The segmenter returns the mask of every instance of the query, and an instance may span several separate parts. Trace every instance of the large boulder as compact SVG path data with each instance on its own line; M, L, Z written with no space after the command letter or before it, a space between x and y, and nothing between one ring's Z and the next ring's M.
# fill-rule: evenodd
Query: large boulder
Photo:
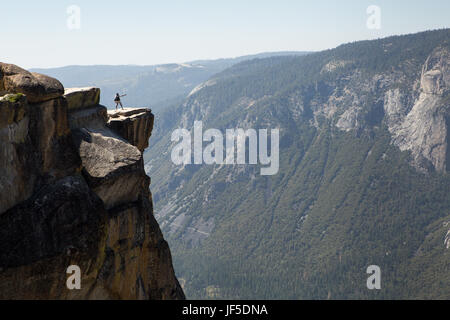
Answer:
M103 201L107 209L129 202L137 201L140 191L147 178L143 168L143 161L141 152L135 147L125 141L116 134L107 128L79 128L72 131L76 147L82 160L83 173L86 178L89 185L93 190Z
M5 91L9 93L21 93L26 95L29 103L38 103L50 100L62 96L64 93L64 87L59 81L51 77L37 73L32 73L17 66L9 64L0 63L0 91Z
M8 64L0 62L0 92L5 91L4 82L5 77L10 76L16 75L22 73L29 73L29 72L17 66L12 64Z

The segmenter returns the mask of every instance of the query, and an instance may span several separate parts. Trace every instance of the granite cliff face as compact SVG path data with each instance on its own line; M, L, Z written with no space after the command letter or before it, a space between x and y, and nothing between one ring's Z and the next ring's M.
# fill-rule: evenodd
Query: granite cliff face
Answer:
M447 172L449 167L448 134L448 127L450 116L449 108L450 66L450 52L448 48L437 48L428 58L423 67L418 92L418 96L409 112L407 112L407 107L402 102L400 90L392 90L387 93L385 107L388 119L389 129L393 137L393 141L402 151L411 150L414 166L423 171L434 169L439 172Z
M174 274L170 250L153 215L152 197L149 189L150 179L144 172L142 151L147 147L153 126L153 114L147 109L128 109L119 113L108 113L105 107L99 105L100 91L96 88L65 89L58 80L42 75L28 72L16 66L0 63L0 262L0 299L184 299L184 294ZM71 265L77 265L81 268L82 290L70 290L66 288L67 268Z
M370 77L362 78L357 69L352 75L340 82L349 83L342 88L336 85L337 89L330 96L325 105L318 103L314 111L316 124L318 116L322 115L330 119L337 116L336 126L341 130L358 132L370 130L375 126L380 126L383 120L387 126L392 138L392 143L402 151L409 151L411 155L411 163L418 171L427 172L435 171L443 173L449 170L449 153L447 149L450 99L449 101L450 70L449 66L450 56L450 49L446 47L437 47L428 57L422 67L422 71L417 74L412 73L415 61L407 61L390 72L382 74L376 74Z
M411 155L411 164L418 170L425 173L435 171L442 173L448 171L450 154L447 150L450 97L449 85L450 81L450 50L448 46L439 46L433 50L424 63L420 63L415 59L404 60L387 71L367 73L360 67L353 66L354 61L344 61L334 60L324 65L320 73L334 80L319 80L312 89L313 97L306 106L301 98L294 94L290 98L290 109L294 119L307 115L305 111L309 108L313 116L312 122L316 127L320 127L321 119L327 119L342 131L353 132L359 135L363 132L369 132L386 124L392 137L392 143L402 151L409 151ZM382 48L387 55L389 52L391 43L385 43ZM341 75L333 79L335 73L340 71Z

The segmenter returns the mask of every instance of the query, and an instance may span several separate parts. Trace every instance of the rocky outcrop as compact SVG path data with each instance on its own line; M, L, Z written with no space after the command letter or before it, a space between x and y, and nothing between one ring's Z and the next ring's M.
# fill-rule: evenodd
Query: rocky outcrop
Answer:
M100 89L92 87L87 87L85 88L73 88L65 89L64 95L67 101L69 110L82 109L98 105L100 102Z
M6 95L0 99L0 138L2 151L0 155L0 203L0 215L7 210L30 197L37 188L49 181L62 178L78 171L81 164L79 156L75 150L67 120L67 106L63 98L58 98L34 105L29 105L25 96L17 95Z
M127 108L119 111L110 111L109 114L108 127L119 133L124 138L139 149L142 153L148 146L149 138L150 138L154 123L154 116L151 111L152 110L137 108L139 109Z
M0 63L0 92L5 91L11 93L21 93L26 95L29 103L37 103L47 101L55 98L60 97L64 94L64 87L58 80L38 73L31 73L15 65Z
M36 178L34 175L26 175L27 168L34 165L33 161L26 160L21 157L21 153L18 147L23 146L24 148L31 147L31 143L29 135L29 118L26 114L28 107L25 97L17 95L6 95L0 98L0 135L1 146L0 159L0 189L4 191L8 190L8 192L0 192L0 213L4 212L18 203L28 198L31 194L33 190L33 185Z
M66 90L66 95L45 95L52 90L29 92L21 87L7 86L9 94L0 97L0 141L2 151L0 157L0 299L183 299L184 295L174 274L169 248L153 215L152 199L149 189L150 179L144 172L141 148L145 146L143 139L150 136L154 119L146 112L109 116L122 121L123 132L136 132L136 135L124 136L107 126L108 118L106 108L98 104L99 90L94 88ZM66 269L71 265L78 265L82 272L82 290L68 290ZM19 74L29 76L18 67L2 64L2 86L8 76ZM43 77L32 75L44 87L48 84ZM45 98L36 93L43 91Z
M360 69L355 69L348 73L344 73L336 80L328 82L318 82L313 90L315 94L309 104L314 116L313 122L317 128L322 120L326 119L334 123L336 127L343 131L360 133L364 131L369 132L375 128L386 124L392 138L392 143L402 151L410 151L412 159L411 164L420 172L445 172L450 170L448 145L450 112L450 72L449 68L450 56L450 50L448 46L436 48L427 58L423 65L415 61L406 61L396 69L378 74L364 74ZM338 67L344 65L333 62L324 65L322 72L333 72Z
M419 170L426 171L435 170L439 172L444 172L448 170L448 159L449 155L448 144L448 127L450 116L450 102L449 98L450 76L450 52L448 48L438 48L428 57L423 67L420 83L420 94L409 113L399 89L386 92L385 109L388 126L393 138L393 143L399 147L402 151L407 150L412 151L413 163Z

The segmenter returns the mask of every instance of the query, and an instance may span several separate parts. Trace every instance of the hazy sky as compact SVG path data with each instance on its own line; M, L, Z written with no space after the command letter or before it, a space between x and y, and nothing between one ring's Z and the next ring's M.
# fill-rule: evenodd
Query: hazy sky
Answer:
M119 1L113 0L33 1L16 0L2 2L0 24L0 61L13 63L26 67L51 67L68 65L115 64L134 64L145 65L236 56L273 51L315 51L334 47L342 43L365 39L372 39L397 34L402 34L446 27L450 27L450 0L407 1L403 0L337 0L333 1L317 0L312 1L292 0L183 0L146 1L134 0ZM369 16L366 11L370 5L377 5L381 10L381 29L368 29L366 23ZM67 13L67 8L72 5L80 7L80 29L70 29L67 25L68 18L75 18ZM70 19L72 26L76 19Z

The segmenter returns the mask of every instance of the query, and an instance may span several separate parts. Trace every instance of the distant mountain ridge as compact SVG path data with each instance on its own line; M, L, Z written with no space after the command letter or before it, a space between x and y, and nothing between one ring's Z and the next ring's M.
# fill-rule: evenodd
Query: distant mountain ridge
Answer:
M126 65L112 66L104 65L82 66L68 66L59 68L37 69L32 69L33 72L44 73L59 79L68 87L92 86L101 88L101 103L110 108L114 107L113 99L117 91L128 95L123 99L126 106L141 107L150 107L155 111L161 110L166 106L181 100L195 87L217 73L242 61L273 56L294 55L304 55L308 52L287 52L264 53L233 58L228 58L213 60L201 60L184 63L179 63L145 66Z

